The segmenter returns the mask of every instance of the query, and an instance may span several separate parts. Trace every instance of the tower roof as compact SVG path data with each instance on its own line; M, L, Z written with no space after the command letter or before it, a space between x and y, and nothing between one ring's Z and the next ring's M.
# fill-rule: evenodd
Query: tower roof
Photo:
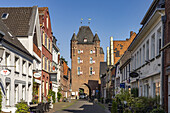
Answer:
M96 34L95 32L94 41L100 41L100 40L97 33Z
M79 31L77 35L78 44L79 43L93 43L93 38L94 36L89 26L81 26L79 29ZM84 41L84 39L87 39L87 41Z
M72 40L73 41L77 40L77 37L74 31L71 41Z

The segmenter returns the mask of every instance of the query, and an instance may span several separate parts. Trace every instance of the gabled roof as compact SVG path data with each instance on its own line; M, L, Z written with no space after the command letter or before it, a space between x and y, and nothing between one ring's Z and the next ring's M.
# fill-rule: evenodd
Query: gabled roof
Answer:
M95 32L94 41L100 41L100 40L97 33L96 34Z
M15 36L16 35L13 35L9 28L5 25L1 19L0 20L0 31L4 33L3 35L4 35L2 38L3 41L10 44L11 45L22 51L27 54L27 55L32 56L27 50Z
M88 39L87 40L86 44L87 43L93 43L93 40L94 36L89 26L81 26L79 29L79 33L78 31L77 37L78 43L85 43L84 41L84 39Z
M157 8L165 8L165 0L153 0L153 1L145 15L140 24L143 25L147 24L146 23L152 15Z
M2 20L6 26L10 29L13 34L13 35L18 36L27 36L31 33L32 35L33 29L32 31L31 27L32 29L35 22L35 17L36 11L35 13L37 6L32 6L34 7L1 7L0 10L0 19L3 13L7 13L9 14L7 18L8 19L2 19Z

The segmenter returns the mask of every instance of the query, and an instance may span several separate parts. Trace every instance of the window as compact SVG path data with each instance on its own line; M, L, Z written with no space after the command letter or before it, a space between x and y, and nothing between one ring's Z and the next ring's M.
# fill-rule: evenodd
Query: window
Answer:
M9 53L6 53L5 59L5 63L8 67L10 64L10 60L11 62L10 55Z
M146 59L148 62L149 58L149 39L146 43Z
M49 87L48 82L46 82L46 95L48 95L48 91Z
M8 105L9 107L10 103L10 83L6 83L6 105Z
M47 34L45 34L45 45L47 48Z
M25 85L22 85L22 99L25 100L26 98L26 89Z
M43 95L44 97L45 90L44 85L45 87L44 82L43 80L42 83L43 91ZM44 74L43 76L45 76Z
M26 74L26 61L23 61L22 66L22 73L25 74Z
M90 54L93 54L93 50L90 50Z
M1 17L3 19L7 19L9 14L7 13L3 13Z
M15 67L16 65L15 70L17 72L19 72L19 58L17 57L15 57Z
M51 46L50 48L51 43L50 45L50 39L48 39L48 48L50 52L51 50Z
M90 75L94 74L93 73L93 69L94 68L90 67Z
M78 50L78 54L82 53L80 52L82 51Z
M45 70L47 70L47 58L45 58Z
M143 65L145 62L145 45L143 45Z
M156 82L158 83L154 83L153 86L153 91L154 97L160 95L160 82Z
M161 48L161 28L159 28L157 32L157 55L161 54L160 53L159 51Z
M140 67L139 66L139 52L137 52L137 56L136 63L136 68Z
M93 62L93 58L91 56L90 58L90 64L94 63Z
M149 84L145 84L144 87L144 95L145 97L149 97Z
M48 60L48 71L50 71L50 60Z
M31 63L29 63L29 67L28 70L29 68L29 73L27 74L32 75Z
M18 84L15 84L15 88L14 90L15 96L15 100L14 98L15 102L16 105L19 100L19 93Z
M78 65L80 62L80 57L78 57Z
M151 38L151 58L154 58L155 56L155 34L153 34Z
M136 63L137 65L136 61L137 63L136 59L136 55L135 53L134 65L134 69L136 69Z
M48 24L49 20L47 15L46 20L46 25L48 29Z
M42 31L43 39L42 38L43 41L43 45L45 45L45 35L44 31Z
M80 67L78 67L77 72L78 75L80 75Z
M139 66L141 66L141 48L139 51Z

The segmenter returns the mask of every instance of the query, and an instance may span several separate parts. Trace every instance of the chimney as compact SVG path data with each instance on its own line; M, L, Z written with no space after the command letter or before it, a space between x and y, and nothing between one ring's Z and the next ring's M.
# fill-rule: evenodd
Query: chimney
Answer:
M133 34L133 31L130 31L130 38Z

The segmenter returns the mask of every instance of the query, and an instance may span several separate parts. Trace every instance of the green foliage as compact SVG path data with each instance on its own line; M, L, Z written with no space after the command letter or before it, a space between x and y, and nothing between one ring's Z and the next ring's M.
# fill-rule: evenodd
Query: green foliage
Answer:
M33 89L32 96L33 94L32 102L34 103L38 103L38 89L36 88L37 86L37 84L34 80L33 78Z
M63 95L59 92L57 92L57 96L58 102L59 102L62 96Z
M111 113L117 113L117 101L116 103L115 99L113 99L112 104Z
M154 109L150 112L153 113L165 113L165 111L164 110L160 108L155 108L157 109Z
M28 105L27 104L27 103L22 100L21 99L21 103L20 101L16 106L17 110L16 109L16 113L27 113L29 109Z
M48 93L47 99L48 97L48 102L51 102L51 96L54 104L56 101L55 96L55 92L50 89Z
M124 90L122 89L119 95L118 93L116 96L116 101L119 106L121 104L123 108L124 113L132 113L133 110L133 113L149 113L151 112L153 108L158 108L154 111L158 110L160 110L159 107L160 109L160 104L159 106L160 100L160 96L156 96L155 98L142 97L138 97L134 96L135 92L134 94L130 94L128 90ZM125 101L128 103L125 105L129 107L125 107L124 103ZM136 90L137 92L137 89L134 89L134 91ZM154 113L156 112L152 112ZM161 111L160 113L162 113Z
M0 88L0 113L2 110L2 93Z

